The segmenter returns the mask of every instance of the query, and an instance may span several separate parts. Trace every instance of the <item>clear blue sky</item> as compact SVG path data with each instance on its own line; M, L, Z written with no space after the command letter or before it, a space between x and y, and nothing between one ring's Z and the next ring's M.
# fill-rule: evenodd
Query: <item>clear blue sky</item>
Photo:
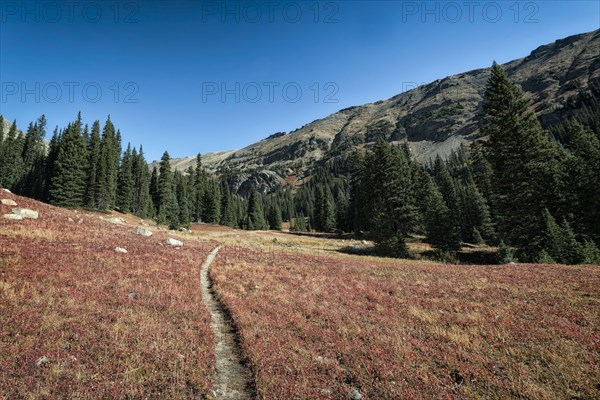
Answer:
M16 117L21 128L44 113L48 117L50 132L56 125L65 126L81 109L85 122L104 121L109 113L127 142L144 145L148 159L158 159L165 149L174 157L239 148L279 131L290 131L346 107L388 98L416 85L453 74L526 56L536 47L570 35L600 28L599 1L540 1L530 2L498 1L458 2L266 1L247 2L195 1L117 1L106 0L70 2L18 1L0 0L0 113L11 120ZM227 91L222 99L223 84Z

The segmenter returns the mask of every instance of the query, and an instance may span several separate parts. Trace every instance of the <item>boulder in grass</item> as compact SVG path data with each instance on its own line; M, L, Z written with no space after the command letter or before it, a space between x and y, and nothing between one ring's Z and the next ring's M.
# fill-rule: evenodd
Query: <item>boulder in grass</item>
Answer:
M135 234L141 235L147 237L152 236L152 231L144 227L139 226L132 229Z
M35 361L35 366L39 368L40 367L41 367L45 364L49 362L49 361L48 357L44 355L45 356L42 356Z
M7 193L12 194L12 192L8 189L2 189L3 191Z
M167 238L166 243L173 246L177 246L178 247L183 246L183 243L181 241L171 238Z
M38 219L38 212L33 210L22 208L13 208L12 210L14 214L19 215L23 218Z
M21 220L24 218L20 215L14 214L4 214L3 217L4 219L11 220Z
M14 200L10 199L2 199L1 202L3 205L12 206L17 206L17 204Z
M362 400L363 398L359 391L357 389L353 389L349 392L348 399L351 400Z
M117 217L113 217L109 219L109 222L115 224L123 224L125 221L121 218Z
M129 252L125 249L120 247L116 247L115 250L115 252L120 253L127 253Z

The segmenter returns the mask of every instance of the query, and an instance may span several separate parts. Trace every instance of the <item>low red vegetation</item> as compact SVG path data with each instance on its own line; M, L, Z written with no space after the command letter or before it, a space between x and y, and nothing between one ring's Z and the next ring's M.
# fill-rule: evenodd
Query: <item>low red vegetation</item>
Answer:
M157 232L149 238L134 234L131 226L120 226L101 220L99 214L64 210L1 192L0 197L13 199L22 207L39 210L39 220L8 221L0 219L0 398L188 398L209 394L215 365L214 340L210 327L210 316L202 303L199 281L200 264L215 243L183 239L184 247L180 249L164 244L168 232ZM10 207L0 205L0 214L10 212ZM116 246L127 249L127 254L115 253Z
M600 398L600 268L591 266L508 265L502 266L453 266L384 260L267 253L225 245L211 271L217 292L227 304L240 331L242 344L254 368L259 398L267 399L346 399L351 388L357 388L365 399L500 399L515 398L548 399L568 398L589 399Z

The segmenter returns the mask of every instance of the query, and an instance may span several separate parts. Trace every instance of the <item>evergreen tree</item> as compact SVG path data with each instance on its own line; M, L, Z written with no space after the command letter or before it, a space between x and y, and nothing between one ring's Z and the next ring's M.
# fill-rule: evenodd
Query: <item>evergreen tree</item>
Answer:
M569 173L568 200L573 217L574 226L577 232L600 243L600 139L580 124L576 122L567 127L571 140L569 145L572 155L567 164Z
M140 145L139 153L137 153L135 147L132 154L132 172L134 183L132 206L132 212L141 217L145 217L150 215L149 204L151 203L150 194L150 174L148 169L148 165L144 157L143 147Z
M152 172L149 185L149 193L151 201L151 216L156 217L160 202L160 198L158 182L158 170L156 166L154 166Z
M120 156L120 145L116 136L114 127L109 115L104 127L100 147L100 155L99 164L97 169L96 196L95 204L98 209L105 210L113 208L115 203L118 173L118 163Z
M549 135L542 129L535 115L530 108L530 103L521 90L509 80L502 68L494 63L486 91L483 108L484 114L483 133L489 136L489 145L488 158L493 170L493 188L499 235L509 245L518 247L521 259L533 260L543 247L544 208L554 211L559 210L562 200L560 195L561 181L560 156L557 146L551 142Z
M101 148L100 127L100 123L97 119L92 126L91 135L88 142L88 154L87 169L86 186L85 205L91 208L95 208L98 206L96 202L98 198L98 169L100 165Z
M434 183L431 181L428 185L428 193L426 199L427 204L426 209L425 220L426 232L427 236L426 241L435 248L444 252L452 252L460 249L460 235L453 216L448 208L440 191Z
M55 166L55 173L51 185L50 194L52 203L59 206L73 208L83 206L86 184L86 165L87 161L86 146L81 130L81 117L79 114L77 120L72 124L69 127L62 137Z
M158 205L157 210L158 216L156 221L160 224L168 224L171 229L175 229L179 227L179 213L177 201L174 191L174 182L173 173L171 172L170 159L169 153L165 151L161 159L158 180Z
M133 201L134 182L133 175L133 165L131 145L129 143L123 156L118 173L117 199L116 206L123 212L131 212Z
M221 209L220 211L221 199L220 187L213 179L209 179L203 184L205 188L203 191L204 195L202 201L202 220L207 223L218 224L220 221Z
M10 127L6 140L5 139L3 146L3 153L0 159L0 186L13 190L22 173L23 165L22 153L24 144L24 138L17 132L17 122L15 119Z
M235 207L230 189L225 180L221 180L221 219L220 224L225 226L234 227L237 225L236 218Z
M179 225L185 227L189 227L191 220L191 214L189 208L190 200L188 191L187 182L184 176L177 170L174 175L176 186L176 196L178 205L179 213Z
M269 207L268 216L269 229L274 230L281 230L282 228L282 221L281 208L276 202Z
M44 194L44 177L45 179L44 166L46 154L44 139L46 132L46 118L43 114L35 124L30 124L24 140L22 155L23 163L18 186L17 191L26 196L38 199L42 199ZM78 118L80 121L80 114Z
M478 189L471 174L468 174L466 185L459 187L461 210L460 216L462 220L461 224L462 231L461 235L463 240L469 243L476 243L480 244L486 240L494 242L494 232L491 220L488 206L483 196Z
M201 154L198 154L196 158L195 180L194 184L193 195L193 217L196 222L200 222L202 220L203 210L203 206L207 181L206 177L206 173L202 165Z
M254 185L251 190L248 202L247 215L247 229L252 230L263 230L267 229L262 208L258 194Z
M49 144L48 155L45 161L45 168L44 175L45 173L44 183L45 181L43 192L43 200L49 203L51 199L50 192L52 181L55 175L56 165L60 148L61 132L60 134L57 126L54 131L51 139Z
M544 234L544 246L538 257L538 262L543 262L539 260L547 255L557 262L565 264L577 264L583 262L585 258L581 244L576 239L574 234L566 220L563 221L562 225L558 225L555 219L546 208L544 215L546 228Z
M291 230L297 232L305 232L307 231L306 218L303 213L300 213L299 215L294 218L293 219L292 223Z

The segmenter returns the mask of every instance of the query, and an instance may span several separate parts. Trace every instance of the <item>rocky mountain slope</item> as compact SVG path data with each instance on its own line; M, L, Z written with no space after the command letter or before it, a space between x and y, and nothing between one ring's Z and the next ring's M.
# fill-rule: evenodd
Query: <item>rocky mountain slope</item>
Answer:
M367 145L381 138L391 141L407 141L417 159L426 161L439 154L445 156L462 144L479 139L479 122L482 99L489 74L489 67L446 77L382 101L344 109L327 117L312 122L290 133L278 133L239 150L203 155L203 161L208 168L219 173L233 172L238 174L238 186L249 180L258 184L263 191L291 177L301 177L309 173L316 164L344 153L356 146ZM592 32L569 37L535 49L529 56L509 62L504 67L512 79L519 83L532 99L534 110L541 116L550 116L563 108L570 98L588 90L592 82L600 82L600 29ZM174 160L175 168L182 170L195 163L195 157Z

